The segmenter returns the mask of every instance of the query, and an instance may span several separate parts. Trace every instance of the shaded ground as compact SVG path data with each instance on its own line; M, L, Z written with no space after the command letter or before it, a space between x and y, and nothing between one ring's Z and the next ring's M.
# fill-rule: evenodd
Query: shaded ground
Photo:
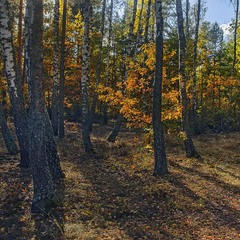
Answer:
M34 219L29 212L30 208L32 186L28 171L21 172L17 166L18 159L5 154L2 147L0 151L0 239L113 239L164 239L202 240L207 239L240 239L240 133L202 135L195 139L196 146L203 157L202 160L186 159L180 141L174 136L167 136L170 175L162 179L152 176L153 159L151 149L149 145L144 144L145 138L140 134L125 130L121 132L117 142L113 144L104 141L110 129L99 126L94 126L92 138L97 154L88 157L83 151L81 144L81 135L74 124L68 124L67 138L58 142L63 168L66 174L65 187L61 186L58 192L59 207L54 214L42 219ZM64 236L60 236L64 229Z

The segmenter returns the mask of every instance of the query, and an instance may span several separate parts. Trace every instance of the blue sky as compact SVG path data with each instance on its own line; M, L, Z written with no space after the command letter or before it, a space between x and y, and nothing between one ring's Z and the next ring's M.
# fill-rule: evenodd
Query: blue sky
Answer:
M227 24L235 17L234 9L232 4L230 4L230 0L205 0L207 9L207 13L206 14L205 19L211 22L217 22L220 24L218 25ZM193 4L198 1L196 0L190 0L190 3Z

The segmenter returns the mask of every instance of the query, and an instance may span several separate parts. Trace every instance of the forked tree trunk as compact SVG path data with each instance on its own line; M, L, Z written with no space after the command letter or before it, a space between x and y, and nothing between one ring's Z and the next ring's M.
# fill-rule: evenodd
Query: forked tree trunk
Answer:
M27 76L29 88L30 109L29 116L29 134L30 156L30 160L34 189L34 194L32 204L32 213L44 213L50 209L53 203L53 180L54 176L51 167L51 163L50 159L54 150L51 149L49 142L51 142L53 138L53 134L51 132L50 122L46 111L45 100L45 94L43 70L43 47L42 43L43 31L43 0L27 0L26 21L26 28L27 32L26 37L27 62L28 76Z
M52 100L52 112L51 119L53 131L55 136L59 135L58 134L59 124L59 0L55 0L54 11L54 18L53 23L54 33L53 31L54 36L53 65L53 81Z
M28 131L28 123L27 114L24 105L24 101L22 89L21 81L17 73L17 69L15 55L13 47L13 43L12 34L10 28L10 22L8 14L8 4L7 0L2 0L0 3L0 40L1 42L3 59L5 67L7 80L8 84L8 88L10 99L13 109L13 114L15 127L20 149L21 158L20 163L20 167L29 167L29 152Z
M90 62L90 39L89 35L90 31L91 13L92 8L90 0L85 0L84 19L84 36L83 40L82 57L82 75L81 79L82 95L82 133L83 143L85 148L85 152L88 153L93 152L93 148L90 137L89 124L89 84Z
M66 23L67 5L67 0L63 0L63 7L62 26L61 44L60 57L60 77L59 96L59 138L64 138L65 134L64 125L64 92L65 74L65 47L66 29Z
M200 158L199 154L196 150L193 141L192 141L190 125L188 113L188 100L186 88L185 62L186 43L184 31L184 24L182 8L182 4L181 0L176 0L176 4L177 18L178 24L179 46L179 79L180 97L180 101L182 105L182 119L181 117L182 132L185 148L187 158L188 157L193 157Z
M164 134L162 122L162 88L163 66L163 27L162 4L162 0L156 0L156 31L157 29L156 36L156 56L155 77L153 89L153 104L152 123L153 127L154 145L154 156L155 160L154 175L166 175L168 172L166 154L165 149Z
M15 142L12 134L7 124L7 121L4 115L3 107L1 103L0 104L0 125L1 131L5 145L9 154L12 155L14 155L18 153L19 151L17 146Z

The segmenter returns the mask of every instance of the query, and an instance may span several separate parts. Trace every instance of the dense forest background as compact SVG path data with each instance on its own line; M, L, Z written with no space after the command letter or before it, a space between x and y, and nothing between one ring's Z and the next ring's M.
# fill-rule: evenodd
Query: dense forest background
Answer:
M89 105L93 106L96 93L98 97L98 102L95 108L95 120L105 122L104 117L111 119L120 112L124 117L129 127L143 128L147 131L151 126L151 106L152 82L154 77L155 57L155 7L153 1L137 1L136 18L132 27L132 33L129 34L132 22L134 1L116 1L111 3L107 1L103 9L102 1L93 1L90 34L91 50L89 92ZM238 55L238 43L236 47L236 59L234 59L234 34L235 20L231 23L228 35L223 35L223 31L217 23L211 23L204 20L206 9L203 1L200 7L200 21L197 45L197 58L195 63L194 56L194 44L196 40L197 4L190 5L186 13L186 4L183 0L184 13L188 14L188 23L185 20L187 52L186 60L187 90L189 102L189 110L193 109L194 101L196 100L198 129L199 133L208 130L218 131L239 129L239 112ZM64 107L67 121L81 121L81 80L83 32L84 28L80 4L70 0L67 9L67 14L65 44L65 73ZM181 107L179 103L178 68L178 40L177 25L174 1L164 1L163 5L164 23L164 50L163 93L163 120L167 130L173 130L178 128L180 119ZM51 116L52 102L52 93L54 70L53 60L54 50L54 34L53 17L54 3L50 1L44 1L44 34L43 38L44 54L44 68L46 105ZM24 39L20 42L19 35L19 5L18 1L12 1L10 5L14 43L16 55L21 55L21 69L24 65ZM5 109L10 109L9 98L5 95L7 91L7 85L3 77L1 81L2 97L6 103ZM60 51L60 42L62 31L62 4L60 0L60 9L58 50ZM25 100L28 105L27 83L24 79ZM127 69L127 77L124 76L125 68ZM189 112L193 120L193 110ZM2 71L4 76L3 64Z

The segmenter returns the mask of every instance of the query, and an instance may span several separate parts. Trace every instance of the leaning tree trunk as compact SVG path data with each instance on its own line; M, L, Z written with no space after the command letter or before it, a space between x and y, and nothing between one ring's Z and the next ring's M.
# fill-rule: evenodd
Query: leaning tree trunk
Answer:
M198 115L197 111L198 111L197 90L197 54L198 38L200 17L201 5L201 0L198 0L197 14L196 21L195 33L194 46L193 66L193 126L194 134L198 134L200 133L199 128Z
M0 104L0 125L1 131L3 138L5 144L8 152L10 155L14 155L18 153L19 151L17 146L15 142L12 134L7 124L7 121L4 115L3 107L1 103Z
M185 59L186 43L184 31L184 23L183 18L182 5L181 0L176 0L176 4L177 18L178 24L179 46L179 77L180 97L180 101L182 105L182 117L181 121L182 133L184 141L185 149L187 158L188 157L195 157L199 158L200 156L198 152L196 150L193 141L192 141L190 125L188 113L188 100L186 88L186 84L185 65Z
M89 124L89 88L90 60L90 39L89 35L90 31L91 13L91 8L92 8L90 0L85 0L84 19L84 36L83 40L82 57L82 75L81 79L82 95L82 133L83 143L85 148L85 152L88 153L93 151L93 148L90 137Z
M65 73L65 47L66 29L66 23L67 5L67 0L64 0L63 3L63 8L62 27L61 43L60 56L60 77L59 96L59 138L64 138L65 134L64 125L64 91Z
M156 55L155 78L153 89L153 105L152 122L153 126L154 146L154 156L155 160L154 175L166 175L168 172L166 155L165 148L164 135L162 122L161 118L162 114L162 88L163 66L163 27L162 4L162 0L156 0Z
M34 190L34 194L32 204L32 212L38 213L47 211L48 206L51 205L53 197L53 183L48 161L45 134L46 129L45 112L45 106L43 66L43 48L42 44L43 30L43 0L27 0L27 11L28 18L26 19L26 23L28 32L27 39L27 43L28 69L30 74L28 78L30 106L29 119L29 134L30 156L30 162L33 180Z
M52 100L52 104L51 119L53 131L55 136L59 135L58 134L59 124L59 0L55 0L54 11L54 21L53 19L54 30L53 35L54 33L54 38L53 67L53 81Z
M131 43L132 45L134 27L136 19L137 7L137 0L134 0L133 10L132 21L130 22L129 29L128 37L127 38L128 42L126 46L126 52L125 54L130 58L134 56L134 49L131 48ZM121 126L122 123L124 118L122 114L120 112L116 122L113 127L112 131L107 138L108 141L114 142L119 133ZM124 63L124 82L127 78L127 70L126 63ZM123 95L125 91L124 89L123 89L122 90Z
M8 14L8 5L7 0L2 0L0 3L0 40L1 42L3 59L5 67L9 93L11 102L13 109L13 114L15 127L20 149L21 158L20 163L20 167L29 167L29 153L28 130L28 122L27 115L26 111L24 107L24 101L21 82L20 78L17 74L17 70L14 50L13 47L13 43L12 34L10 28L10 20Z

